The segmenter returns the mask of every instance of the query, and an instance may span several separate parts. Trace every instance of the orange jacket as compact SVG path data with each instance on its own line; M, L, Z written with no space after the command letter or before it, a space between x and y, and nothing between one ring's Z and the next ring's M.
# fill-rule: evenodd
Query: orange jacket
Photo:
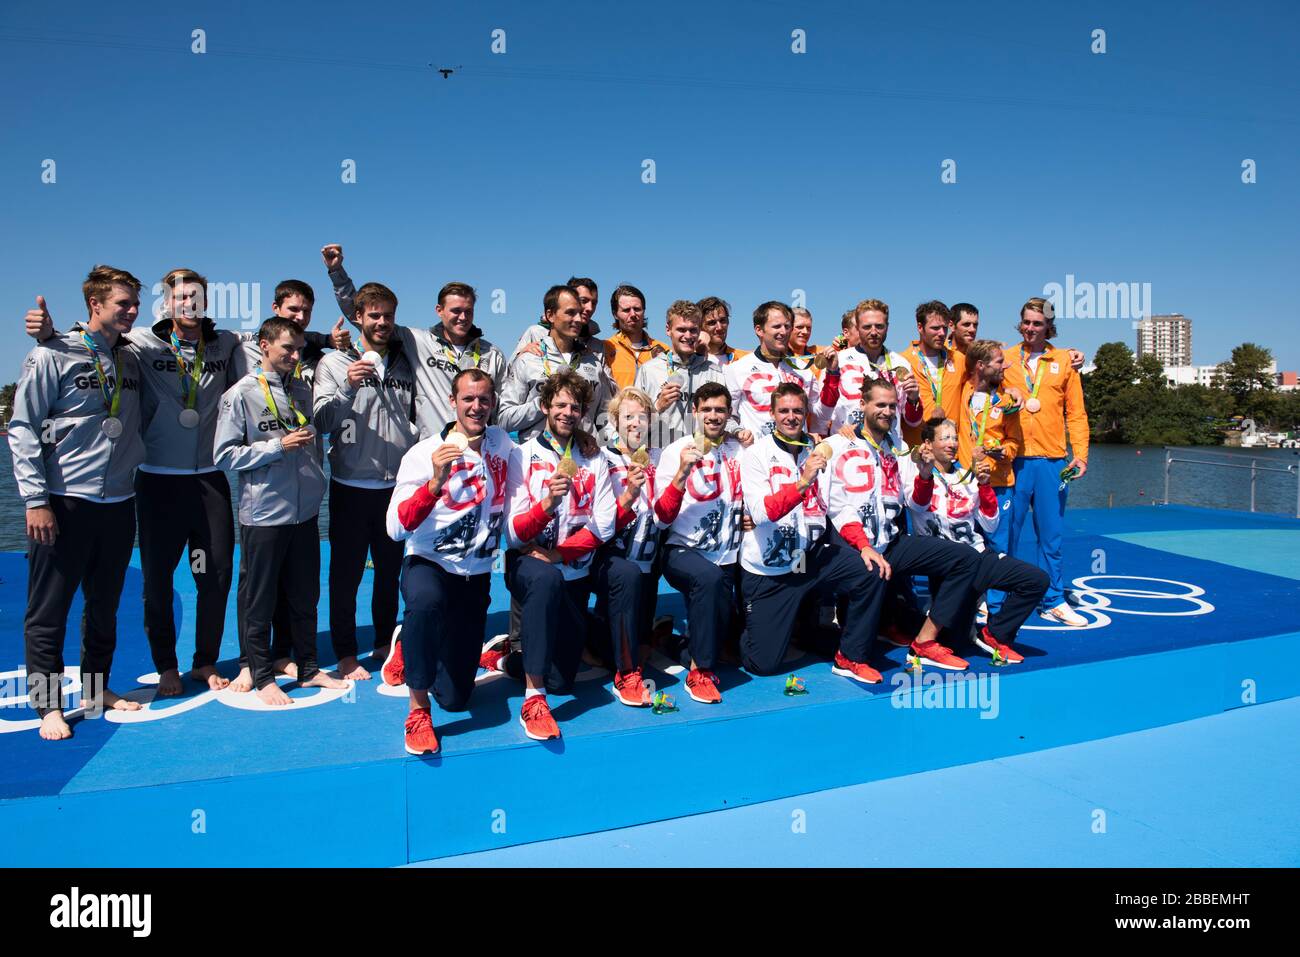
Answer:
M1040 410L1032 413L1023 405L1019 420L1025 438L1021 456L1064 458L1067 454L1067 436L1073 455L1086 462L1089 444L1089 426L1084 402L1080 375L1071 367L1068 351L1047 344L1038 367L1042 374L1037 397L1040 404ZM1020 389L1027 405L1033 392L1034 376L1030 375L1024 364L1026 356L1023 343L1004 350L1005 386Z
M620 388L628 388L634 384L638 368L661 351L668 351L665 344L646 335L646 340L650 348L636 350L621 331L615 333L604 340L604 360L612 378Z
M923 411L923 422L934 416L938 407L946 417L955 423L959 422L962 394L962 387L966 372L965 355L952 349L947 351L945 363L942 367L938 382L932 384L928 366L923 356L919 343L913 342L912 346L902 354L911 367L912 374L918 383ZM940 394L937 404L935 397L936 390ZM911 439L908 444L915 444Z
M962 386L959 417L953 420L958 423L959 461L965 467L972 465L977 433L981 447L986 449L1000 447L1003 452L1002 460L990 457L993 467L990 484L997 488L1016 484L1012 464L1023 448L1022 420L1028 413L1014 411L1013 401L1004 391L993 395L993 404L976 412L972 411L971 404L976 384L973 379L966 379Z

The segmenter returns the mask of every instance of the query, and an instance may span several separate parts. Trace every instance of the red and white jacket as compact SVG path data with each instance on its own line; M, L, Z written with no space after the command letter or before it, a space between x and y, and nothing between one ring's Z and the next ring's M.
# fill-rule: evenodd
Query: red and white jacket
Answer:
M514 449L510 457L507 480L507 540L511 548L517 549L530 542L545 548L558 550L565 561L559 567L566 582L587 576L594 551L603 542L613 538L616 525L616 500L603 453L599 451L589 460L574 443L570 455L579 468L571 483L570 492L551 515L541 505L547 484L562 457L539 434Z
M736 359L725 367L726 383L732 399L732 419L742 429L750 431L755 437L772 432L775 426L771 413L771 395L781 381L799 384L809 397L808 429L823 435L839 396L840 374L828 372L820 377L812 362L812 356L787 356L777 363L763 358L756 351Z
M909 361L899 353L885 350L877 367L873 367L865 351L858 347L850 347L838 352L838 361L841 372L838 400L831 412L829 432L836 432L845 424L858 425L862 423L861 401L864 379L885 378L897 387L899 373L912 370ZM923 410L919 400L913 405L908 405L900 388L898 394L898 410L892 431L901 437L904 425L917 428L922 424Z
M834 450L828 467L821 472L820 483L832 523L849 545L858 550L869 544L882 554L899 535L898 519L904 509L898 460L893 451L899 444L897 437L890 433L879 451L859 435L847 440L837 433L826 439Z
M626 477L630 460L621 449L610 446L602 450L616 502L617 515L615 536L610 543L614 553L635 563L643 573L650 573L658 546L662 526L658 521L654 511L659 473L657 467L661 457L661 449L649 449L650 464L645 467L647 478L629 511L617 503L626 489Z
M958 481L966 472L958 467L943 475L937 475L932 467L922 475L921 468L908 455L899 460L902 486L914 534L934 536L969 545L982 552L985 547L983 535L992 535L998 527L1000 513L996 494L991 485L979 486L973 475L964 481Z
M658 465L658 496L655 503L656 514L661 524L668 528L667 544L693 548L709 561L720 566L736 562L742 536L744 503L741 483L740 444L732 435L701 459L687 476L684 491L680 491L671 483L680 465L682 449L695 441L691 435L672 443L663 450Z
M406 542L404 554L419 556L435 562L448 572L466 577L490 572L499 544L505 510L508 462L515 445L506 431L493 425L487 428L479 452L467 450L451 463L448 476L437 499L430 494L426 485L433 476L432 453L443 444L449 425L439 434L416 443L402 458L386 516L386 529L392 540ZM336 520L345 522L346 516L337 516Z
M815 482L800 494L797 484L805 462L811 453L811 445L799 447L797 456L793 456L772 434L757 439L741 453L741 476L746 506L755 526L753 532L744 536L740 553L741 566L752 573L767 576L788 574L826 532L827 506L821 482Z

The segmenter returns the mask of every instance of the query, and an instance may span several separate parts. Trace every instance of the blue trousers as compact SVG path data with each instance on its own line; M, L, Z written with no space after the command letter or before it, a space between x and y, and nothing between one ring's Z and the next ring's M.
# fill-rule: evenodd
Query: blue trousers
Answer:
M1012 522L1012 512L1015 486L993 487L997 497L999 512L999 524L993 533L984 535L986 546L994 552L1001 554L1011 554L1009 545ZM986 601L990 616L994 614L1001 606L1005 594L1002 590L991 589L987 592Z
M805 572L766 576L742 570L742 595L746 608L746 626L741 639L742 660L746 671L759 676L781 673L800 606L810 593L823 598L843 597L847 602L847 611L842 625L841 648L849 660L865 662L878 625L886 583L874 573L868 571L860 555L849 547L831 543L822 543L808 554Z
M591 585L596 595L596 608L590 622L593 640L600 643L599 653L615 666L617 672L626 672L640 666L640 642L649 638L648 618L653 615L657 586L657 575L642 572L638 565L625 558L614 554L608 547L602 547L595 556L590 571Z
M714 670L719 644L731 629L733 618L733 587L734 565L717 566L690 547L668 546L664 549L663 572L670 585L684 596L687 608L689 653L701 670Z
M507 672L514 677L533 675L544 677L546 691L563 694L571 692L581 661L581 654L586 638L586 611L591 583L587 577L566 582L558 566L510 549L506 555L506 583L512 597L519 602L522 655L507 658Z
M1049 585L1039 610L1052 608L1064 602L1062 550L1065 508L1068 496L1068 487L1061 489L1060 472L1069 463L1066 458L1021 457L1015 460L1013 467L1016 478L1011 515L1009 553L1038 565L1049 575ZM1038 543L1036 556L1020 554L1019 544L1026 520L1031 514Z
M452 574L433 561L413 555L405 558L402 565L401 588L405 609L401 635L406 681L409 688L429 691L442 709L449 711L465 711L474 688L490 599L490 573L467 577Z

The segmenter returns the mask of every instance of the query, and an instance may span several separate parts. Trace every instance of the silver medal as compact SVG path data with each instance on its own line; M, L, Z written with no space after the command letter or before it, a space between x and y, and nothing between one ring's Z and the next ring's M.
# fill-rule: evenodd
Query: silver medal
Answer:
M199 412L195 409L190 408L186 408L181 410L178 417L179 424L183 427L189 429L193 429L199 424L200 418Z
M116 417L109 416L104 419L101 424L101 430L109 439L115 439L121 436L123 432L123 425L121 420Z

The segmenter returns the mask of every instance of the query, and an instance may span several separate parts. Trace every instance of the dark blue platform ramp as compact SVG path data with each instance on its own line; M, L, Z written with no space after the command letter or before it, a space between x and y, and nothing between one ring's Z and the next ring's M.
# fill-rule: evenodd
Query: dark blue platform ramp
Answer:
M1049 748L1195 718L1248 704L1300 695L1300 679L1286 663L1297 647L1295 613L1300 583L1284 561L1275 575L1259 569L1260 532L1291 556L1300 544L1300 522L1175 508L1070 513L1065 568L1090 627L1070 630L1035 618L1021 635L1024 664L996 670L976 649L957 649L974 662L968 679L928 670L919 677L903 670L901 650L879 657L886 682L872 690L831 675L827 663L806 657L789 664L808 683L808 696L785 697L782 678L760 679L723 667L724 704L710 708L689 701L667 661L646 675L679 700L680 712L662 716L616 704L603 673L579 683L576 695L550 699L565 736L545 745L526 740L517 721L523 688L501 676L482 681L468 713L434 715L444 750L436 758L410 759L402 749L405 691L362 681L346 692L291 690L297 704L280 710L250 710L251 696L197 690L134 714L79 721L72 742L41 742L23 697L21 626L26 586L23 556L0 554L0 667L6 670L0 715L0 830L8 834L94 835L94 840L7 846L0 864L249 864L260 837L300 819L310 837L291 845L276 840L275 863L397 864L649 822ZM140 623L139 573L131 573L121 613L113 687L145 701L153 692L135 679L152 671ZM192 627L194 587L186 574L175 579L182 636ZM508 595L497 579L488 633L504 630ZM231 674L236 651L233 595L223 653ZM666 593L661 602L680 616L680 598ZM331 661L328 636L321 633L321 660ZM191 634L182 638L182 661L193 651ZM368 575L357 604L368 608Z

